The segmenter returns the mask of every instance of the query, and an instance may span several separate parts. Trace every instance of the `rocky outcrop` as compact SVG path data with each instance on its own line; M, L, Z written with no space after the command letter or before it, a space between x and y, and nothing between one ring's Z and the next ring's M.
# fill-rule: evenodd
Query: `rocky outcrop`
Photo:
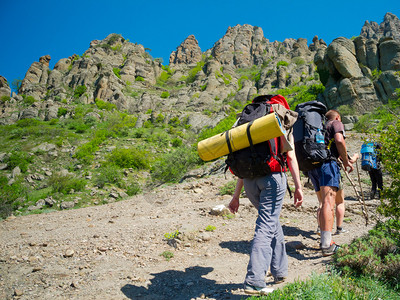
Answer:
M372 22L366 21L361 31L361 36L370 39L378 40L383 37L391 37L395 39L400 39L400 21L398 17L393 14L388 12L384 17L384 21L379 25L373 21Z
M201 61L202 57L202 52L194 35L189 35L185 40L177 49L177 50L171 53L169 61L170 66L173 67L183 64L188 65L196 64L197 62Z
M202 52L195 37L190 35L171 53L168 67L162 66L159 59L153 59L144 46L125 40L121 35L111 34L104 39L91 41L88 49L80 56L75 54L56 63L53 70L49 69L50 55L43 56L29 68L23 81L18 95L12 95L10 100L0 103L0 124L8 124L22 118L35 118L46 120L58 117L57 110L77 103L92 104L99 100L114 104L118 109L126 111L137 116L136 127L162 114L167 122L174 117L185 119L195 132L206 126L213 126L229 112L235 102L244 104L258 94L274 93L281 89L301 85L324 84L326 88L322 99L330 108L346 104L353 105L362 112L369 111L394 96L399 87L400 51L397 17L388 12L382 25L367 22L360 36L353 40L341 37L334 40L329 46L316 35L310 44L303 38L271 42L265 38L262 28L246 24L229 27L224 36L216 42L212 48ZM7 82L0 78L0 93L11 94ZM64 119L73 115L65 114Z
M223 38L216 42L212 50L212 56L223 65L232 65L238 68L245 68L250 67L255 64L258 65L264 61L263 57L263 53L266 47L265 46L268 41L264 36L263 31L260 27L255 27L246 24L242 26L237 24L235 27L229 27Z
M8 83L6 78L0 75L0 98L4 97L9 97L11 93L11 89Z
M51 59L49 55L45 55L47 56L40 57L39 62L35 62L31 65L26 74L21 84L19 91L20 94L24 94L29 96L33 96L37 100L41 99L46 95L47 90L46 86L50 71L49 66L50 59Z
M325 82L326 88L324 94L324 100L329 107L335 107L346 104L354 107L361 113L372 111L383 102L386 103L389 99L394 97L396 89L400 88L400 76L398 76L398 70L400 70L400 40L389 37L383 37L378 41L375 39L368 39L361 35L352 41L342 37L334 40L326 50L318 50L317 54L314 58L314 63L317 65L319 73L326 75Z

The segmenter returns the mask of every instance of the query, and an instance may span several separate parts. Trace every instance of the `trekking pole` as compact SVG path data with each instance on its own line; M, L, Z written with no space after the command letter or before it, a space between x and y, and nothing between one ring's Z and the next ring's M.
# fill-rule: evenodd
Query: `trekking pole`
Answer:
M358 192L355 184L349 175L347 171L344 167L342 162L340 160L339 163L340 166L343 170L347 178L350 182L353 187L356 194L357 199L360 204L361 204L362 208L362 212L366 221L366 225L368 225L369 220L367 212L365 206L364 197L359 194L361 193ZM357 164L357 170L359 176L358 168L358 166Z
M357 161L355 162L358 176L359 185L360 187L361 197L363 208L363 213L365 217L366 221L366 227L368 224L369 219L368 216L366 208L365 201L365 200L362 188L360 175L359 168ZM365 215L364 213L365 210Z

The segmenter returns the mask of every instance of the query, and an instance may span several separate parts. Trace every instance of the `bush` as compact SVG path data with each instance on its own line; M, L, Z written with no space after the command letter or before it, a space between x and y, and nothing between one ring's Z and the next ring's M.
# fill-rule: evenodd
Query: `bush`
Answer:
M74 98L78 99L79 98L87 91L87 87L84 85L80 85L82 86L77 86L74 92Z
M162 91L161 98L168 98L170 95L168 91L164 91L163 93Z
M59 192L57 193L67 194L73 191L77 192L78 191L82 191L86 185L86 181L84 179L78 178L75 175L71 174L66 175L62 175L58 173L54 173L49 179L49 186L52 188L53 192Z
M113 68L113 72L120 80L121 78L120 73L121 69L117 68Z
M381 223L376 226L375 229L370 231L369 234L363 237L355 239L350 245L344 245L334 257L335 265L344 273L349 275L366 276L390 282L394 285L398 284L400 281L400 244L399 240L392 237L386 231L388 224Z
M135 81L141 81L139 82L145 81L143 77L139 76L138 75L135 79Z
M219 193L220 191L220 195L233 195L236 187L236 180L231 180L233 181L230 181L220 188Z
M138 194L141 193L141 188L139 183L135 181L132 181L127 185L126 192L129 196L133 196Z
M8 185L9 179L5 176L0 176L0 218L5 218L12 214L15 209L17 209L20 204L17 200L20 198L24 200L27 194L28 189L18 181L13 183L14 184Z
M100 99L96 98L95 103L98 108L102 110L103 109L109 111L113 111L111 110L117 109L116 105L112 103L106 102Z
M109 162L114 164L121 168L125 168L144 169L149 168L150 165L147 152L143 150L140 150L136 148L124 149L120 149L116 148L118 149L113 150L111 154L109 155L107 159Z
M0 98L0 102L3 102L4 103L10 100L12 98L9 96L3 96Z
M156 161L152 169L151 176L152 174L153 181L162 183L169 182L178 182L186 172L198 162L200 161L196 153L189 148L185 147L181 147L173 151L162 156L160 159Z
M36 103L36 99L32 96L26 96L28 97L23 97L23 102L27 105L32 105L35 101Z
M97 170L98 173L95 175L94 179L94 183L97 187L102 188L106 185L109 184L114 184L119 185L122 180L122 173L120 169L116 166L112 164L106 164Z
M29 165L33 161L33 157L28 154L28 153L21 151L17 151L12 153L7 162L8 166L8 168L12 170L13 169L18 166L21 170L24 174L27 170Z
M288 62L284 61L279 61L277 64L277 68L281 67L282 66L287 66L290 64Z
M58 109L57 115L58 117L65 116L67 114L68 110L66 108L60 107Z

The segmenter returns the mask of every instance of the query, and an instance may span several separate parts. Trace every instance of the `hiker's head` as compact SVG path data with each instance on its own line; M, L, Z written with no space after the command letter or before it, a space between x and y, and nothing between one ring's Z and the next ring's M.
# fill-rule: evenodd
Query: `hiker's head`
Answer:
M339 112L336 110L332 109L330 110L325 114L326 118L330 121L332 120L336 120L341 121L341 118Z

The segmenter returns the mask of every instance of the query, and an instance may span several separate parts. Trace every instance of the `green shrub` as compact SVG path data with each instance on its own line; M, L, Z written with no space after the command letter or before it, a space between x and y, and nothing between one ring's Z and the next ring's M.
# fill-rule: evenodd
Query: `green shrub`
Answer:
M21 203L25 198L28 193L28 188L24 185L23 185L21 181L17 181L10 185L8 185L9 179L5 176L0 176L0 218L5 218L12 214L22 203ZM19 202L18 199L22 199Z
M174 138L173 140L172 138L172 146L176 148L181 146L183 142L182 143L182 139L178 138Z
M139 81L140 82L145 81L143 77L139 76L138 75L135 79L135 81Z
M19 127L23 128L24 127L33 127L37 126L41 124L41 121L40 121L36 119L21 119L16 122L16 126Z
M0 102L4 103L10 100L12 98L9 96L3 96L0 98Z
M100 99L96 98L95 103L98 108L102 110L113 111L111 110L117 109L116 105L112 103L104 101Z
M58 109L57 115L58 117L65 116L68 112L68 110L66 108L60 107Z
M35 101L36 103L36 99L32 96L26 96L28 97L23 97L23 102L27 105L32 105Z
M83 133L90 127L86 124L85 123L83 118L78 118L80 119L68 119L66 122L67 128L71 130L73 130L77 133Z
M166 233L165 232L164 237L166 240L170 240L173 239L178 238L179 234L180 234L179 230L177 230L175 231L170 233Z
M131 181L128 185L127 183L126 192L129 196L133 196L138 194L141 193L141 189L140 184L136 181Z
M199 162L199 157L198 159L197 153L193 152L190 148L184 147L180 147L171 152L166 154L161 157L155 162L151 172L152 177L153 181L162 183L167 182L178 182L187 171L197 163Z
M354 115L355 113L355 108L349 105L342 105L337 108L337 109L339 112L341 116L348 115Z
M279 61L277 64L277 68L281 67L282 66L287 66L290 64L288 62L284 61Z
M121 78L120 72L122 70L119 68L113 68L113 72L120 80Z
M241 90L243 87L243 83L241 83L245 80L248 80L248 77L244 75L240 77L238 81L238 90Z
M150 165L148 157L148 153L146 151L135 148L124 149L116 148L112 152L107 158L109 162L114 164L121 168L125 168L144 169L149 168Z
M121 183L122 181L122 174L121 169L120 169L115 165L111 164L107 164L97 169L97 173L94 177L94 183L97 187L102 188L108 184L114 185L113 184L117 185Z
M81 97L87 90L87 87L84 85L80 85L82 86L77 86L75 89L74 94L74 98L77 99Z
M298 66L300 66L306 64L305 60L303 58L299 57L294 57L292 61Z
M186 83L189 84L194 82L196 77L197 73L201 71L205 64L205 62L203 61L199 61L196 66L190 70L188 75L185 79Z
M86 180L79 178L72 174L64 175L58 173L54 173L49 179L49 186L52 188L53 192L59 192L57 193L67 194L73 191L77 192L83 190L86 184Z
M14 151L10 156L7 161L8 167L11 170L18 166L21 170L24 174L27 170L29 165L33 161L33 157L27 153L22 151Z
M161 254L159 255L162 256L168 261L170 261L170 259L174 257L174 254L172 252L168 251L165 251Z
M233 195L236 187L236 180L231 180L233 181L230 181L221 187L219 191L220 195Z
M165 91L161 93L161 98L166 98L170 97L170 95L168 91Z
M208 225L205 229L205 231L209 231L212 232L216 230L216 227L212 225Z
M349 275L366 276L390 282L396 286L400 281L400 241L398 240L399 232L397 228L397 233L394 238L388 233L386 229L391 224L379 223L374 230L369 231L369 234L355 240L349 245L345 245L339 249L338 253L334 257L335 265L344 273Z

